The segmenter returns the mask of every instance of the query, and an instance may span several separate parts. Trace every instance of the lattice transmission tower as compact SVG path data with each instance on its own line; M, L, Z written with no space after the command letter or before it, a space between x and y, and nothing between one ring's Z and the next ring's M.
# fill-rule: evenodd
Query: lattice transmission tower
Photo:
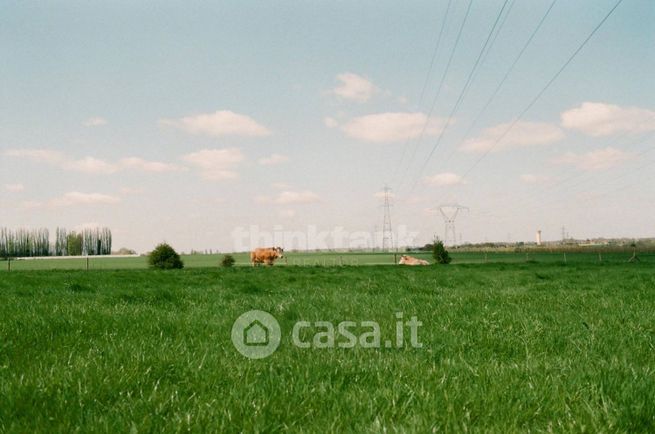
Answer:
M452 246L457 245L457 235L455 225L455 221L458 215L461 210L468 210L467 207L456 204L441 204L438 208L444 220L445 228L444 244Z
M384 212L383 224L382 239L382 251L390 251L394 249L393 236L391 218L391 213L390 209L392 205L391 204L391 188L385 185L383 189L383 196L384 202L383 206Z

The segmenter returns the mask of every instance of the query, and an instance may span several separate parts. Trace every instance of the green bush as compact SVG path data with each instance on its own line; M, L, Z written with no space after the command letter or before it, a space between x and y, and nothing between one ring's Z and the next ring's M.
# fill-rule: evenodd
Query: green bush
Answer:
M449 264L452 260L448 252L445 248L442 241L435 239L432 248L432 253L434 260L435 258L435 263L440 264Z
M181 269L184 265L178 253L169 245L165 243L161 243L149 254L148 261L150 267L160 269Z
M226 254L228 255L224 255L220 263L222 267L232 267L235 263L236 262L234 257L232 255Z

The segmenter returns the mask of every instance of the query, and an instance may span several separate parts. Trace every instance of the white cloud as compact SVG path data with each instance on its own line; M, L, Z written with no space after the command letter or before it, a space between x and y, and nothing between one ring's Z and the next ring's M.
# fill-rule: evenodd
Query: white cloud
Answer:
M119 160L120 167L139 170L147 172L172 172L185 170L185 168L174 164L155 161L149 161L136 157L130 157Z
M150 161L135 157L124 158L115 163L89 156L79 159L71 159L64 154L58 151L38 149L16 149L3 152L5 155L53 165L65 170L94 174L112 174L124 170L138 170L148 172L165 172L186 170L185 168L177 165L155 161Z
M348 72L346 73L338 74L336 78L340 83L331 91L336 95L342 99L362 103L367 101L380 90L369 80L359 75Z
M79 205L113 204L120 203L120 198L115 196L98 193L83 193L74 191L66 193L62 196L50 200L47 204L51 207L59 207Z
M295 217L296 213L296 211L292 209L287 209L283 210L280 210L278 213L279 216L285 218L291 218Z
M354 118L341 126L341 129L347 136L364 141L377 143L400 142L419 137L425 127L425 136L434 136L439 134L445 126L445 121L437 117L427 117L424 113L394 112L388 112L362 116Z
M315 193L307 190L303 191L287 191L289 190L278 193L276 197L261 196L256 198L257 201L261 203L270 203L279 205L300 204L307 204L319 202L320 200L319 196Z
M230 136L261 137L270 135L271 131L247 115L240 114L227 110L223 110L212 113L201 114L174 119L164 119L160 120L160 124L176 127L192 134L203 135L214 137Z
M582 154L578 154L569 152L555 159L554 162L558 164L567 164L572 165L581 170L590 171L607 169L620 164L632 158L633 154L617 149L610 147L589 152Z
M519 121L514 126L498 143L497 141L505 132L512 123L504 123L484 130L481 136L468 140L461 145L460 150L467 152L486 152L492 150L497 151L515 148L554 143L564 138L564 132L558 127L552 124L536 122Z
M144 189L140 187L121 187L119 191L121 195L127 196L132 195L138 195L144 193Z
M299 204L314 203L320 200L318 195L310 191L282 191L275 200L276 203L281 204Z
M339 125L338 124L337 120L331 117L325 117L324 120L324 125L329 128L335 128Z
M462 184L464 183L463 178L459 175L450 172L446 172L424 177L424 183L434 186L450 186Z
M11 192L21 192L25 190L24 185L19 183L14 183L16 184L5 184L5 190Z
M83 125L89 127L94 127L106 125L108 123L107 120L101 117L91 117L84 122Z
M636 133L655 131L655 111L634 107L621 107L616 105L594 102L584 102L579 107L568 110L562 113L561 118L562 125L566 128L577 130L594 137L605 136L623 132Z
M387 193L389 198L394 198L395 196L396 195L392 192L385 193L384 191L381 191L374 193L373 197L380 199L384 199Z
M529 174L522 174L520 177L521 181L528 184L537 184L545 182L549 180L549 177L541 175Z
M287 156L278 154L272 154L272 155L265 157L260 158L257 162L261 165L276 165L284 163L288 161L290 159Z
M106 226L96 222L84 222L73 227L74 230L80 232L85 230L86 229L93 229L100 228Z
M243 161L245 157L238 148L225 148L223 149L205 149L183 156L182 159L188 163L193 165L199 170L202 177L208 180L217 180L232 179L238 176L235 170L239 163Z
M272 186L273 188L281 190L287 190L291 188L289 184L282 182L276 182L272 184Z
M117 165L92 157L86 157L76 160L68 158L61 152L53 150L41 149L15 149L6 151L5 155L13 157L26 159L35 162L48 164L56 166L62 169L87 173L104 174L109 174L117 172L121 168Z
M95 174L109 174L114 173L119 170L118 166L96 158L90 157L86 157L81 159L68 161L64 162L61 167L66 170L69 170Z
M57 164L64 160L64 156L62 152L45 149L12 149L4 152L4 155L19 158L24 158L32 161L53 164Z
M423 203L429 201L429 199L425 197L416 195L415 195L408 197L405 201L405 203L411 205Z
M36 209L42 207L42 202L29 200L31 201L25 201L21 202L20 206L25 209Z

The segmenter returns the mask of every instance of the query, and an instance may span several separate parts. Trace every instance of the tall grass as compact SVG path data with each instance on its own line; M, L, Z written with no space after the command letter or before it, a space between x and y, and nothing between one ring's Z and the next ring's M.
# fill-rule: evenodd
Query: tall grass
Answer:
M420 432L441 431L510 432L653 432L655 428L655 274L649 264L461 264L441 267L297 267L202 269L163 272L146 270L3 273L0 284L0 432L178 432L182 431L245 432L297 431L308 432ZM384 334L393 333L395 311L417 316L424 324L419 333L423 349L300 349L290 344L290 330L296 321L378 320ZM229 336L233 320L249 309L267 310L279 320L283 333L282 345L274 355L264 360L247 360L233 349Z
M525 252L521 253L507 252L463 252L455 250L450 252L454 264L493 263L531 263L536 262L546 264L618 264L625 263L632 257L632 252L603 253L597 252L580 253L552 252ZM285 259L276 261L275 266L324 266L391 265L397 264L401 254L364 252L360 253L320 252L295 252L285 254ZM10 269L16 271L27 270L86 269L88 263L90 269L131 269L148 267L146 257L109 257L91 258L87 261L86 257L55 259L36 259L12 262ZM181 255L186 267L218 267L223 255L217 254L195 254L191 255ZM237 266L250 266L250 261L248 253L233 253ZM640 253L638 257L642 263L655 264L655 254ZM431 254L427 252L414 252L411 256L433 261ZM8 266L0 264L0 273L7 270Z

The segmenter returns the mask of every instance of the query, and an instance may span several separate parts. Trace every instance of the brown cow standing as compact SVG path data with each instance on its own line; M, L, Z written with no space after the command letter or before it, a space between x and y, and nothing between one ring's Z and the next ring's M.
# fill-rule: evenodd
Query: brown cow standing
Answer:
M406 255L402 255L399 262L400 265L429 265L428 261Z
M284 258L284 250L280 247L271 247L269 248L257 248L251 252L250 257L251 262L253 266L264 264L272 266L275 260L280 258Z

